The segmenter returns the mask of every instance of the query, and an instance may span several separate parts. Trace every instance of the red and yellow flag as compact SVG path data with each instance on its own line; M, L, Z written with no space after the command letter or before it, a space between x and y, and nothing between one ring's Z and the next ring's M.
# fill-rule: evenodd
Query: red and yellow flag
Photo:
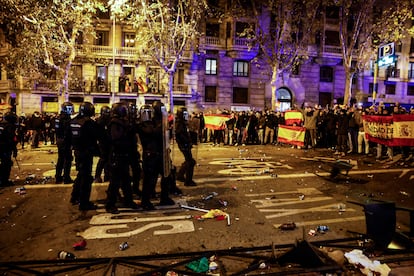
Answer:
M301 124L303 121L303 116L301 112L296 110L289 110L285 112L284 116L285 120L285 124L291 126L295 124L296 125L301 125Z
M306 129L302 127L294 126L279 125L278 132L278 142L294 145L299 146L304 146L305 134Z
M389 116L372 116L368 115L363 117L364 128L365 134L369 141L389 146L414 146L414 115L408 114L402 114L398 115L396 114Z
M230 115L214 114L207 114L209 115L204 115L204 117L205 127L210 129L217 130L223 130L226 128L226 124L225 123L230 117Z

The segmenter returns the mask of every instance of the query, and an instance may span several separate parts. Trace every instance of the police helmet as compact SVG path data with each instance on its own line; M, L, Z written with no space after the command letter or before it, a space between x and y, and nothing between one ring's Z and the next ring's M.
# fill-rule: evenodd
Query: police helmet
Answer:
M12 112L8 112L4 114L3 119L10 124L14 124L13 125L17 124L18 120L18 118L16 114Z
M119 103L114 103L112 106L111 113L111 117L116 118L126 118L128 115L128 109L126 105L124 103L118 102Z
M129 103L128 108L128 114L130 121L133 121L137 119L138 113L137 105L134 103Z
M74 107L72 103L70 102L64 102L61 106L61 112L64 114L68 115L72 115L74 112Z
M142 106L141 105L140 112L140 122L144 122L151 121L153 118L154 114L154 110L152 106L147 104L146 104Z
M109 117L111 113L111 111L110 107L105 105L106 106L102 106L100 110L100 113L101 117Z
M163 112L165 111L165 107L163 103L160 101L154 101L152 107L153 105L154 114L154 118L157 119L161 119L162 117Z
M180 107L177 112L177 115L178 119L185 121L188 121L189 119L189 114L187 110L188 109L184 107Z
M95 110L94 105L90 102L82 102L79 108L79 114L80 116L91 117L95 115Z

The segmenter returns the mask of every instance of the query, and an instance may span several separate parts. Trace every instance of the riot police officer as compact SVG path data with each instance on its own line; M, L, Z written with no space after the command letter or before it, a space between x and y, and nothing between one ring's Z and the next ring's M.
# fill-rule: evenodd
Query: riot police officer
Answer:
M3 116L3 120L0 121L0 187L10 186L13 185L13 182L9 180L11 169L13 164L12 157L17 158L17 148L16 144L17 140L15 132L16 130L16 124L18 119L16 115L12 112L8 112Z
M131 177L129 171L130 160L134 157L134 153L130 150L134 147L134 142L136 145L136 141L130 134L130 127L128 119L128 107L123 103L115 103L112 108L111 113L111 119L109 127L111 142L109 160L111 173L110 174L110 182L108 188L107 194L106 211L112 213L120 213L115 205L120 187L123 192L125 207L136 209L138 207L133 200L132 196Z
M84 211L97 209L95 205L90 201L90 197L93 179L92 174L93 157L98 151L98 146L97 144L99 131L96 123L92 118L95 114L95 109L92 103L88 102L83 102L79 108L79 113L70 123L69 131L65 138L69 142L70 142L74 151L77 174L73 187L71 197L71 204L79 204L79 210Z
M192 156L191 148L192 148L191 138L190 134L188 130L188 119L189 115L187 109L184 107L180 107L177 112L177 116L175 125L176 127L176 139L179 149L183 153L185 160L177 173L177 180L183 180L185 186L196 186L196 184L193 180L194 167L196 162Z
M169 161L165 155L165 151L164 138L165 130L163 127L163 115L166 116L165 108L161 102L157 101L152 105L154 106L146 105L142 106L140 110L140 122L138 131L142 147L142 165L144 176L143 180L142 197L141 205L144 210L151 210L155 209L150 200L155 190L155 188L159 175L165 176L166 173L164 165L166 160ZM170 183L163 177L161 183L161 188L160 205L174 205L175 203L169 196L169 187Z
M141 196L141 192L139 188L139 184L141 177L141 158L140 154L138 150L138 120L137 122L138 113L136 104L130 103L128 106L128 108L129 132L128 134L133 141L130 149L131 155L130 164L132 175L132 192L138 196Z
M110 138L109 125L111 118L111 108L108 106L103 106L100 111L100 116L97 120L97 124L99 128L99 134L101 138L99 141L99 159L97 165L96 165L94 182L100 183L104 181L109 181L110 175L109 160L110 142ZM104 170L104 178L102 181L101 175Z
M73 114L74 110L73 104L70 102L66 102L62 104L60 114L55 120L54 126L56 138L56 142L58 151L58 157L56 165L55 174L55 179L56 183L62 183L62 182L66 184L73 183L73 181L70 176L71 167L73 158L72 152L71 145L65 141L65 135L71 119L71 115ZM63 176L61 175L63 171Z

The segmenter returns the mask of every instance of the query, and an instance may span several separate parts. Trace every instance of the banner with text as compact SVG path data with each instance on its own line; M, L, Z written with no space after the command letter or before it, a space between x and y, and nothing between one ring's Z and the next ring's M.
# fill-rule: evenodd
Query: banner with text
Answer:
M391 116L373 116L369 115L363 116L363 121L365 134L368 140L377 143L388 146L414 146L414 115L409 114L399 115L396 114Z

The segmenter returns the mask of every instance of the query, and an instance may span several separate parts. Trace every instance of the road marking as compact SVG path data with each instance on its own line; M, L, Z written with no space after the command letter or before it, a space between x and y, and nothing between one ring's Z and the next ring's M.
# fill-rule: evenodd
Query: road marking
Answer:
M306 200L302 200L289 198L284 199L266 200L251 200L252 203L259 203L261 204L256 204L256 208L262 208L279 206L290 205L291 205L293 201L296 204L306 204L312 202L317 202L329 200L332 200L332 197L316 197L314 198L307 198Z
M159 235L174 234L190 232L196 231L194 225L192 221L184 220L178 220L176 221L162 221L150 223L137 228L131 228L126 224L105 225L95 226L89 228L84 231L78 234L85 239L101 239L126 237L130 237L144 232L149 230L153 228L165 227L169 227L169 229L161 230L154 230L153 235ZM165 220L165 217L160 217L159 220ZM123 229L128 231L122 232L118 231Z
M354 217L346 217L330 219L320 219L312 221L304 221L296 223L295 221L295 223L297 227L304 226L315 225L327 225L337 223L343 223L350 222L354 221L365 220L365 216L356 216ZM281 224L278 225L276 224L273 225L278 229Z
M245 196L250 197L268 196L285 195L285 194L290 195L292 194L292 191L283 191L279 192L275 192L261 193L245 194ZM299 188L295 191L297 191L297 194L312 195L318 194L319 195L323 193L318 190L319 189L313 188Z
M264 216L269 219L300 214L311 212L337 212L338 210L337 206L333 204L328 204L326 205L320 206L307 208L299 209L298 208L294 209L259 209L260 212L267 213L277 213L279 214L268 215ZM356 211L353 209L347 209L346 212L352 211ZM297 204L297 202L294 203Z
M92 217L89 223L92 225L116 224L137 223L141 222L145 222L160 221L162 219L160 217L149 217L141 218L137 217L138 213L131 216L134 216L130 218L123 218L131 215L131 213L121 215L119 214L111 214L105 213L103 214L96 215ZM179 220L190 219L193 217L189 215L185 216L184 215L182 216L170 216L162 217L163 221L170 220Z

